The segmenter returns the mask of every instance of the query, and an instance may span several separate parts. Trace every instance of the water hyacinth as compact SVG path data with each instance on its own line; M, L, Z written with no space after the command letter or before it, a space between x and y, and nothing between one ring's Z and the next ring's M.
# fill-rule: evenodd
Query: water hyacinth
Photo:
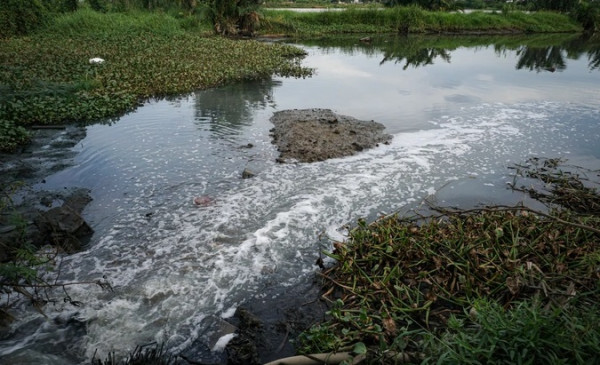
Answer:
M117 116L136 107L140 102L149 98L180 94L240 80L269 77L276 74L306 77L311 71L299 66L298 59L305 54L300 49L280 44L270 44L253 41L239 41L206 35L200 32L184 31L173 26L173 18L140 13L139 28L136 28L136 15L130 15L129 22L119 21L123 14L99 14L87 11L81 11L71 15L66 15L44 33L25 38L14 38L0 43L0 86L4 92L0 97L0 118L20 125L43 124L56 124L70 122L88 122ZM148 28L145 17L153 17L157 31ZM114 29L102 26L116 16ZM89 26L79 33L74 30ZM165 21L170 27L160 27Z
M517 166L513 187L549 205L549 212L535 211L524 206L479 208L471 210L455 210L436 207L426 216L419 214L412 218L388 216L369 224L363 220L351 231L347 242L335 242L333 252L327 254L338 262L321 273L325 283L325 298L331 301L330 319L304 333L300 338L303 352L337 351L359 341L366 343L370 350L369 363L388 363L398 361L439 363L442 358L452 359L449 363L485 363L485 359L499 363L518 363L523 360L546 363L551 359L582 363L595 358L599 349L600 329L593 323L598 321L597 303L600 284L598 239L600 235L600 220L597 209L599 172L565 165L560 159L531 159L526 164ZM540 180L539 188L523 189L519 183L523 177Z

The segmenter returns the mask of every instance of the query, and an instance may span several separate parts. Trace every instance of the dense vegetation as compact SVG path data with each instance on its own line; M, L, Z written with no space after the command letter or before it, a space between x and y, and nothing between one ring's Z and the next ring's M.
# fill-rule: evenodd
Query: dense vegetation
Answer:
M528 14L521 12L504 12L492 13L476 12L468 14L428 11L416 6L409 6L386 9L366 8L350 8L344 11L329 11L313 13L307 13L282 10L265 10L265 19L262 32L304 36L318 36L335 33L452 33L537 33L578 32L582 30L581 25L567 15L551 12L539 12Z
M298 55L297 50L279 45L270 46L253 42L237 42L207 36L212 33L227 35L266 33L309 36L336 33L374 32L411 33L454 33L575 32L596 27L598 16L597 2L565 5L559 8L550 0L538 7L570 12L573 17L554 12L538 12L531 14L509 11L465 14L427 11L413 5L382 10L375 7L353 8L341 12L299 13L259 9L258 0L89 0L82 2L75 0L5 0L0 12L0 51L0 150L11 151L27 141L28 133L23 127L35 124L52 124L70 122L86 122L114 117L134 108L139 102L151 97L176 94L246 78L256 78L276 73L303 72L288 57ZM106 63L92 64L85 61L93 57L106 59ZM426 4L417 3L423 8L436 8Z
M548 213L534 211L525 207L491 207L466 211L435 208L430 214L412 218L389 216L369 224L360 220L346 242L334 242L335 251L327 254L338 262L322 274L332 306L329 320L304 333L300 340L304 352L326 352L357 348L366 349L367 363L409 362L414 363L589 363L595 360L600 348L599 314L597 304L600 299L600 253L598 243L600 235L600 175L598 171L590 171L566 165L564 161L532 159L527 164L516 167L513 189L524 191L552 207ZM539 180L539 184L519 185L522 177Z
M600 351L597 308L600 255L597 247L599 224L597 190L587 188L578 177L548 170L559 166L551 161L544 172L534 163L523 172L556 188L551 194L535 196L564 206L544 215L521 207L470 211L443 211L429 218L386 217L371 224L361 221L348 242L336 244L331 256L339 263L322 275L328 280L333 307L330 320L303 334L302 351L334 351L347 347L367 350L370 362L398 360L435 362L440 359L455 363L539 361L585 362ZM550 0L521 3L525 9L559 11L524 14L504 5L501 12L467 14L435 12L422 9L453 9L446 2L401 2L406 6L380 10L373 8L306 14L259 9L257 0L85 0L3 0L0 9L0 151L13 151L28 140L28 125L103 121L123 114L149 98L173 95L244 79L267 77L275 73L302 76L309 72L294 61L303 52L290 46L212 37L213 33L228 35L264 33L307 35L360 32L425 33L576 32L598 28L599 3ZM0 290L14 288L23 295L40 284L37 269L52 263L53 256L40 256L29 242L21 242L0 267ZM445 58L444 46L412 47L408 38L398 47L390 49L384 60L416 65L426 64L436 57ZM522 49L522 67L541 68L560 66L559 53L529 46ZM600 67L599 51L588 51L592 67ZM9 199L1 199L0 212L10 209ZM581 203L592 204L591 211L580 211ZM101 63L89 63L94 56L105 60Z
M195 17L170 15L162 12L101 13L88 8L71 13L58 15L41 31L26 37L14 37L0 42L0 150L12 150L28 138L23 127L38 124L57 124L69 122L89 122L117 116L136 107L139 102L148 98L185 93L195 89L211 87L241 79L262 78L276 73L302 75L306 73L293 59L303 54L300 50L286 45L261 43L254 41L236 41L224 38L208 36L210 29L199 24ZM95 56L104 59L105 63L93 64L88 61Z

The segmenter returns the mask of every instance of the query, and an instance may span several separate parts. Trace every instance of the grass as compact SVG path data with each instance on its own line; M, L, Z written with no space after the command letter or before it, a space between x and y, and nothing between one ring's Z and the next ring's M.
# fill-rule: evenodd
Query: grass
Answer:
M600 299L600 217L598 210L600 172L566 167L563 161L534 159L516 169L514 187L521 178L539 179L544 191L526 191L550 205L550 212L536 212L524 207L491 207L466 211L435 208L433 214L408 218L389 216L371 223L359 221L346 242L335 242L333 251L326 254L336 260L336 264L322 273L327 299L331 302L330 319L312 328L300 337L299 348L304 353L337 351L363 343L368 347L367 363L387 363L398 361L419 363L590 363L600 350L600 328L596 324L600 317L597 304Z
M492 13L474 12L469 14L426 11L416 7L399 7L382 9L370 8L350 8L344 11L328 11L311 13L280 10L264 10L265 20L261 33L279 33L288 35L307 36L317 36L335 33L465 33L542 33L581 32L582 26L566 15L550 12L539 12L528 14L521 12Z
M126 14L116 13L101 14L88 9L82 9L74 13L57 17L49 27L32 36L15 38L0 41L0 143L0 150L13 150L20 140L2 132L11 129L3 126L20 127L38 124L55 124L98 121L116 117L135 108L143 101L149 98L180 94L246 79L264 78L275 74L306 76L310 71L300 67L295 60L303 55L302 50L286 45L261 43L256 41L239 41L207 35L207 29L201 26L187 28L192 21L187 18L178 19L165 13L134 12ZM88 62L91 57L102 57L106 62L95 65Z

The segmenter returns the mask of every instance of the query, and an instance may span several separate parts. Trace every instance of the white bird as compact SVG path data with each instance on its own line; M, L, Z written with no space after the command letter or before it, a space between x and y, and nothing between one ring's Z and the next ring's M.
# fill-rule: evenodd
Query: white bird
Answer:
M101 64L105 62L105 60L101 58L97 57L93 58L90 58L89 61L90 64Z

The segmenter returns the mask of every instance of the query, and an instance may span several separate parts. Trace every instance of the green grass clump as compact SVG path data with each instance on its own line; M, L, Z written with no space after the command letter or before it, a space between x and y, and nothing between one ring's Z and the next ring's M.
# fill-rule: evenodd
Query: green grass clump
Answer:
M589 363L594 361L600 349L600 328L597 324L600 319L599 308L595 305L585 308L576 308L572 311L561 308L544 308L538 303L531 301L520 302L508 311L497 302L482 299L474 303L471 317L452 316L448 322L449 331L443 333L439 339L432 335L425 336L425 346L429 353L422 363L485 364L534 364Z
M436 208L437 214L407 218L388 216L369 224L361 220L345 242L335 242L333 252L326 254L336 260L336 264L322 273L325 282L326 296L332 303L329 320L314 327L300 336L300 352L327 352L350 348L360 342L369 347L367 363L388 363L398 361L417 363L582 363L592 361L600 349L600 328L596 324L600 316L597 306L600 296L600 217L597 212L598 195L599 173L591 171L581 174L564 172L560 160L537 160L519 170L520 176L541 179L544 201L554 205L549 214L522 207L492 207L465 211ZM560 198L550 200L549 193Z
M0 119L17 126L37 124L56 124L72 122L89 122L117 116L138 106L140 102L149 98L185 93L244 79L264 78L275 73L305 76L309 71L298 66L294 59L304 54L298 49L287 45L262 43L254 41L238 41L206 35L201 29L186 30L179 20L165 14L141 13L120 14L112 13L105 14L84 9L56 18L53 24L43 32L27 37L13 38L0 42ZM94 57L104 58L103 64L90 64L88 60ZM2 142L0 149L9 150L11 146Z
M549 12L524 13L520 12L493 13L475 12L469 14L426 11L415 6L380 9L372 8L349 8L343 11L329 11L310 13L295 12L282 10L265 10L265 19L261 33L282 33L290 35L308 36L323 35L334 33L387 33L391 32L400 33L541 33L564 32L578 32L582 30L582 26L566 15Z

